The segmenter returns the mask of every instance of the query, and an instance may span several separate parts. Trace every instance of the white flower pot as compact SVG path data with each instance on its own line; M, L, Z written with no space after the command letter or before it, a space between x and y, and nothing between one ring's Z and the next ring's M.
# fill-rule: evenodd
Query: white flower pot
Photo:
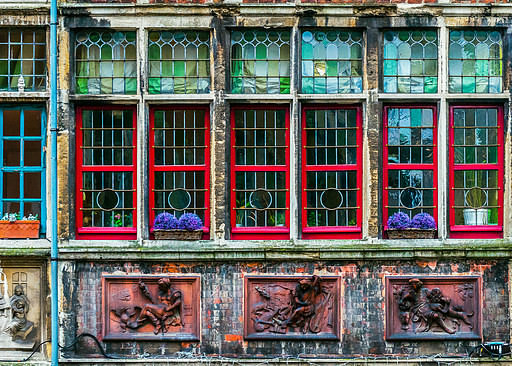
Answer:
M463 210L464 220L464 224L467 225L487 225L488 223L488 209L484 209L480 208L482 209L465 209Z

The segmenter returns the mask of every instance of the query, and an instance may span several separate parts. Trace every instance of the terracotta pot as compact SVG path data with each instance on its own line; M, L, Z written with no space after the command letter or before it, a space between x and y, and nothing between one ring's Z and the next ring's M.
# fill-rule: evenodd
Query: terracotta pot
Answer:
M0 220L0 239L23 239L27 238L34 239L40 238L39 237L40 220L17 220L13 222L6 220Z
M408 229L401 229L403 230L395 229L387 229L388 239L430 239L435 238L436 234L436 229L426 229L410 228Z

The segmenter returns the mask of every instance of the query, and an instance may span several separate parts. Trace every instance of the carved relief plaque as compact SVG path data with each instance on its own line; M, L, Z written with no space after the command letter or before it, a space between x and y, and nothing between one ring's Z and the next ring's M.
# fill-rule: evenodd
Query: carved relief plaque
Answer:
M157 275L123 276L106 275L102 278L103 300L103 340L165 340L194 341L199 340L199 328L200 280L199 276L179 276Z
M41 267L0 267L0 350L8 350L31 351L36 344L40 342L42 329L41 324Z
M476 276L387 276L386 281L386 340L416 340L455 339L481 339L481 278Z
M245 339L317 339L338 340L340 332L340 284L339 277L333 276L278 276L246 276L245 281L245 298L244 317Z

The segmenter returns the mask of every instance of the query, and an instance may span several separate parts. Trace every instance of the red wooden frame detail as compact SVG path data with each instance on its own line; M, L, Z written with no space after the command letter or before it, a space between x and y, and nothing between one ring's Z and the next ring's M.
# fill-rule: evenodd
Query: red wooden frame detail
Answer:
M230 219L231 225L231 239L259 240L260 239L279 239L284 240L289 239L290 213L290 150L289 146L290 140L290 132L289 128L290 122L290 117L289 106L269 105L236 105L231 107L231 113L230 117L231 123L230 127L231 135L230 163L231 173L231 191L230 189L231 215ZM236 185L236 173L244 171L282 171L286 172L285 178L286 186L286 196L285 227L236 227L236 211L235 209L236 195L235 189ZM285 165L236 165L235 147L236 145L234 129L235 127L235 110L285 110L285 124L286 128L285 133L286 150Z
M438 215L437 214L438 203L437 190L437 133L437 108L435 105L421 104L398 104L396 105L388 105L384 106L383 117L383 179L382 183L383 191L382 198L383 206L383 221L384 230L387 231L388 209L388 193L387 189L388 181L388 172L391 170L433 170L433 203L434 207L433 212L433 216L437 224ZM433 156L432 163L428 164L424 163L388 163L388 110L396 108L423 109L431 109L433 112Z
M155 201L153 191L155 187L155 179L154 172L159 171L204 171L205 187L204 198L206 209L204 214L203 233L203 240L208 240L210 236L209 234L210 218L210 166L210 122L209 107L206 105L173 105L171 106L155 106L150 108L150 115L149 138L150 143L149 150L149 223L152 228L155 217L155 213L153 209L155 206ZM204 160L205 164L199 165L155 165L154 131L154 121L155 111L162 110L166 111L179 110L203 110L205 113L205 125L204 136L205 153ZM151 237L153 229L151 228L150 231Z
M500 205L498 209L498 225L454 225L455 219L455 209L451 207L455 199L454 184L454 174L450 174L449 182L450 186L449 193L449 218L450 222L449 233L450 238L478 238L482 239L503 238L503 218L504 188L504 118L503 106L492 104L471 105L457 104L450 106L449 113L449 171L452 172L458 170L498 170L498 201ZM453 115L455 109L492 109L497 108L497 141L498 145L497 152L497 164L454 164L454 134Z
M302 152L301 156L302 162L302 185L301 189L302 207L302 239L360 239L362 236L362 148L363 141L362 124L362 110L361 106L331 105L308 105L303 107L302 112ZM306 187L307 181L306 177L308 171L357 171L357 183L358 189L356 197L357 203L356 226L329 226L307 227L307 196ZM357 130L356 135L357 147L356 160L356 164L326 165L307 165L306 140L306 112L309 110L356 110L356 126Z
M137 198L136 186L137 172L137 150L136 146L137 136L136 132L137 120L136 106L109 106L83 106L77 107L76 114L76 238L85 240L90 239L115 240L117 239L126 240L136 239L137 227ZM132 216L132 227L82 227L83 217L82 210L81 189L83 185L83 179L82 172L90 172L93 171L113 171L132 172L132 182L134 190L133 195L134 208ZM132 143L134 147L132 154L132 165L118 165L108 166L104 165L98 166L89 166L83 165L82 136L83 138L82 127L83 124L82 115L83 110L132 110L133 114L133 139Z

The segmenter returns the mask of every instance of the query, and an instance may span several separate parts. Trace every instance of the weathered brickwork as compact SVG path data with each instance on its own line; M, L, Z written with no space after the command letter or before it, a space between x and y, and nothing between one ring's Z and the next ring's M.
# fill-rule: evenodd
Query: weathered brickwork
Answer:
M190 273L201 274L201 305L202 327L201 342L174 343L170 342L106 342L106 347L109 352L131 356L138 354L154 354L171 356L178 352L236 357L288 356L321 357L387 354L397 356L438 354L455 355L465 354L468 347L474 346L476 342L458 341L440 341L384 342L384 320L385 314L384 275L480 275L483 279L483 335L485 339L504 340L509 336L508 267L506 261L475 261L454 263L444 262L338 262L288 262L274 263L268 262L228 264L196 263L187 264L173 263L92 263L86 262L66 263L63 268L67 284L63 292L65 302L64 319L77 319L65 324L63 331L68 342L78 334L84 332L100 335L102 327L101 306L101 274L127 274ZM286 275L336 275L341 277L341 341L243 341L243 278L245 274ZM98 354L94 344L85 344L77 351L81 356Z

